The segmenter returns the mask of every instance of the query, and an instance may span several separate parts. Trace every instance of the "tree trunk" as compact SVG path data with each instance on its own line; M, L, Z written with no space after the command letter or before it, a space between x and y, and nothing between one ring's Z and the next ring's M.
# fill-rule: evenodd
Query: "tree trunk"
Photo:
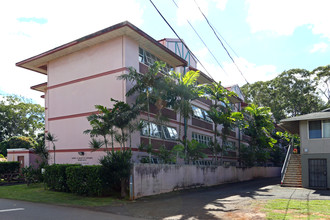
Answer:
M113 130L111 134L112 144L112 154L114 151L114 137Z
M148 128L148 142L149 146L147 147L151 147L151 137L150 130L151 132L150 125L150 110L149 95L149 91L147 88L147 112ZM149 163L151 163L151 151L149 154Z
M55 160L56 162L55 157L56 154L55 149L56 151L55 145L56 144L52 143L53 144L54 158L54 164L56 164L56 163Z
M126 148L125 143L124 130L125 129L121 128L122 138L122 143L123 149L121 150L125 150Z
M215 160L215 164L217 160L217 155L216 151L217 145L217 125L218 124L214 123L215 128L214 133L214 143L213 150L214 158L213 159Z
M127 194L126 193L126 180L124 179L119 180L121 181L121 197L124 198L125 198Z

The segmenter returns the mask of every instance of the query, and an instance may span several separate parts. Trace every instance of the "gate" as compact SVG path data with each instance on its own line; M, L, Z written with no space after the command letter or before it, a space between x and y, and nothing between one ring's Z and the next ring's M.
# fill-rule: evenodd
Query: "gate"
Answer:
M322 188L327 188L327 160L325 159L309 159L309 187Z

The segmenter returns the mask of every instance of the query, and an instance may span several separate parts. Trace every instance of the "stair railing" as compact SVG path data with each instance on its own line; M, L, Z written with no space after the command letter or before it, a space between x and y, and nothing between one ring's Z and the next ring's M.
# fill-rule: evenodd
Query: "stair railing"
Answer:
M293 151L293 145L289 145L289 146L285 159L284 163L281 170L281 186L283 183L285 175L288 165L288 164L290 160L291 155Z

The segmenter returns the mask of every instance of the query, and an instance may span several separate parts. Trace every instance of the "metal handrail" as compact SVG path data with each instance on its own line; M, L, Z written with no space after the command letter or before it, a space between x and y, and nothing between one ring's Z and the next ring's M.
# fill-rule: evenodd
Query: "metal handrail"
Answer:
M286 156L284 163L281 170L281 183L282 185L284 180L286 169L287 171L287 168L291 155L293 151L293 145L289 145L289 146Z

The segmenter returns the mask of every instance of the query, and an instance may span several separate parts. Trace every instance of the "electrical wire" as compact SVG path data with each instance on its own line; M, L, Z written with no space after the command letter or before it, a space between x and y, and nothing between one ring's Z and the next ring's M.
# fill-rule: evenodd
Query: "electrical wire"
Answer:
M152 0L149 0L158 13L163 19L173 32L181 42L187 49L196 59L201 65L210 78L214 80L214 78L212 76L207 70L201 62L197 57L189 48L182 40L173 28L169 23L158 9L155 4L154 4Z
M226 52L227 54L230 58L246 82L248 84L249 84L247 80L244 76L242 72L234 60L225 46L222 41L217 34L213 27L210 23L209 21L197 3L196 0L194 0L194 1L200 12L203 16L212 30Z
M228 75L226 71L225 71L223 67L212 52L206 44L202 38L198 33L194 27L193 26L187 18L186 20L190 26L194 31L196 35L197 35L204 45L208 50L209 52L213 57L217 63L221 68L228 77ZM172 0L174 4L175 4L178 9L179 7L175 1L176 0Z

